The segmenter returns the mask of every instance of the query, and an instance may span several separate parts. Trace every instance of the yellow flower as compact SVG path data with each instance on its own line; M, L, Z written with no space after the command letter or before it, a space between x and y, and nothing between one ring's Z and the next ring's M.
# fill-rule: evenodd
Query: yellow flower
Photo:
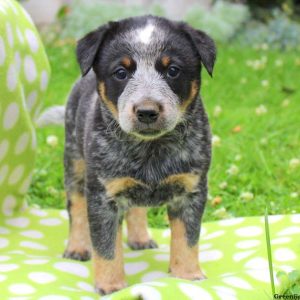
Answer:
M229 58L228 63L232 65L233 64L235 64L235 59L231 58Z
M296 192L292 192L290 195L291 198L298 198L299 194Z
M46 140L46 142L49 146L54 147L56 147L58 144L58 140L57 136L53 135L49 135Z
M296 158L294 158L290 160L289 165L290 168L294 169L300 166L300 159Z
M267 109L265 105L261 105L257 107L255 111L258 116L266 114L268 110Z
M282 107L286 107L290 104L290 100L288 99L284 99L281 105Z
M266 50L270 49L269 48L268 44L264 43L261 45L261 49L266 51Z
M253 193L249 192L242 192L240 196L241 199L244 200L248 201L253 200L254 196Z
M277 67L281 67L283 65L283 61L281 59L277 59L275 62L275 66Z
M213 113L214 116L217 117L222 113L222 107L218 105L216 106L215 107Z
M233 134L234 133L238 133L242 131L242 129L241 125L238 125L236 126L232 129Z
M214 198L211 203L213 207L214 206L215 206L221 203L222 202L222 198L219 196L218 196Z
M234 157L235 162L236 161L240 161L242 159L242 155L238 154Z
M228 184L226 181L224 181L219 184L219 188L224 190L225 189L227 188Z
M269 85L269 81L267 80L263 80L262 79L261 84L263 87L268 87Z
M243 84L246 84L248 80L246 79L248 78L242 77L240 81L242 85Z
M263 145L267 145L268 143L268 139L266 138L262 138L260 141L261 144Z
M222 207L218 209L213 212L212 215L218 218L223 219L230 217L230 216L226 210L226 208L224 207Z
M256 60L247 60L246 63L247 66L252 68L254 70L260 70L265 68L266 66L266 60L264 56L263 59L259 60L260 59Z
M239 172L239 168L235 165L233 163L233 166L232 164L226 172L227 173L230 175L237 175Z
M212 146L215 146L213 147L217 146L217 147L221 146L221 138L219 136L215 135L213 135L212 138Z
M261 58L261 62L266 63L268 60L267 56L262 56Z

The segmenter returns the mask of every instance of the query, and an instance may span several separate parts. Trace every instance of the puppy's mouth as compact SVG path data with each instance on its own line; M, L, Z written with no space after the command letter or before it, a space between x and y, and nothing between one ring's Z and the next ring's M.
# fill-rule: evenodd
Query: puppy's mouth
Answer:
M162 136L165 132L166 131L156 129L146 128L148 129L144 129L133 132L131 133L134 135L138 138L142 140L153 140L158 138Z
M160 135L162 131L160 130L159 130L148 128L149 129L145 129L138 132L139 135L142 135L147 137L156 136Z

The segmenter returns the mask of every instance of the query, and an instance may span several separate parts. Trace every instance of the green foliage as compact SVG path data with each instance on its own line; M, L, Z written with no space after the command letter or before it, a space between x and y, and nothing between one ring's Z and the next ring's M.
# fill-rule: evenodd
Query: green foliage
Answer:
M236 216L263 215L266 200L270 201L269 214L282 214L299 212L300 144L300 101L299 79L300 65L300 52L294 51L283 53L273 50L255 50L250 48L220 47L213 80L203 70L202 91L203 99L210 118L214 139L212 168L209 174L209 198L204 217L205 221L217 220L225 217ZM57 127L38 129L39 153L37 159L36 169L28 198L34 203L44 206L64 207L65 203L63 187L63 157L64 129ZM52 76L45 102L46 106L64 103L68 93L75 80L80 74L75 60L74 46L52 46L46 47L52 68ZM150 209L149 216L150 225L157 227L166 226L167 222L164 208ZM55 135L58 139L58 146L51 146L46 142L49 135Z
M237 41L244 45L260 45L265 44L270 47L280 49L288 49L295 48L299 47L300 43L300 24L296 22L289 18L287 14L283 12L278 10L274 10L272 14L272 18L266 23L256 22L250 22L247 26L245 30L241 32L237 38Z
M124 5L116 3L107 3L101 2L97 0L86 1L80 0L76 0L71 3L70 9L70 13L66 14L62 21L62 37L68 37L79 38L88 32L94 29L107 22L120 19L134 16L147 14L162 15L164 13L162 9L159 5L155 5L148 8L143 7L138 5L132 6Z
M279 294L288 296L299 295L300 295L300 270L295 270L289 273L288 273L281 271L277 273L277 277L279 282L280 282L280 290Z
M217 1L209 12L200 6L192 6L185 17L186 21L196 28L203 30L209 34L218 41L225 42L232 38L244 23L249 19L250 15L247 6L239 4L234 4L222 1Z
M106 3L95 0L87 2L80 0L72 1L70 8L63 7L60 11L58 16L61 23L62 32L60 37L67 38L79 38L88 32L109 21L138 15L151 14L161 16L165 15L164 11L161 6L155 5L148 7L123 5L115 3ZM184 19L189 23L196 28L201 29L212 35L216 40L224 42L233 37L240 28L249 18L249 10L245 5L228 3L221 0L216 2L210 11L205 10L200 5L195 5L190 8Z

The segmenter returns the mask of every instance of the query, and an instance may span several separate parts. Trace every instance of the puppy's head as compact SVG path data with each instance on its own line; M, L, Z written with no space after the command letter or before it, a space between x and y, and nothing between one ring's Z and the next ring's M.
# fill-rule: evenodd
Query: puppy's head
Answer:
M102 100L113 116L118 122L123 131L143 139L154 139L174 129L179 122L183 121L190 108L198 96L200 85L200 75L201 63L211 76L216 56L215 42L203 32L194 29L185 23L179 22L173 22L162 18L150 16L125 19L118 22L111 22L90 33L78 42L77 56L83 75L86 75L92 67L98 78L98 91Z

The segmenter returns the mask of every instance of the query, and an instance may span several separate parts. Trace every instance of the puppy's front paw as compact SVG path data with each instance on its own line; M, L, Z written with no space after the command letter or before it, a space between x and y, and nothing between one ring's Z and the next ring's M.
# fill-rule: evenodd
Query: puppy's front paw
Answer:
M128 245L132 250L136 250L149 249L158 248L158 246L156 242L153 240L151 239L145 242L135 241L128 241Z
M173 277L175 277L188 280L203 280L208 278L203 274L204 273L200 270L196 270L192 272L186 271L188 270L176 269L171 269L170 272Z
M86 250L80 251L75 251L65 250L64 254L63 255L64 258L76 260L81 261L87 261L91 259L91 255L90 251Z
M108 283L96 284L95 290L98 294L103 295L111 294L112 293L120 290L126 287L127 287L127 283L124 281L120 281L122 282L112 283Z

